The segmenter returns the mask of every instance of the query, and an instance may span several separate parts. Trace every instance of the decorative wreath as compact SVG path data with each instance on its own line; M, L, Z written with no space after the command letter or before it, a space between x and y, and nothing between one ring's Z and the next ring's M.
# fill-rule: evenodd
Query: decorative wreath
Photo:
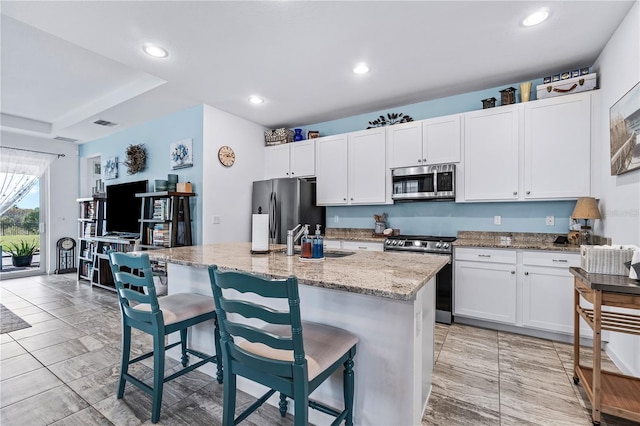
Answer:
M136 145L129 145L126 150L126 161L123 163L128 167L127 174L134 174L140 172L144 170L146 166L146 152L142 143Z
M408 115L404 115L403 113L388 113L386 117L381 115L376 119L372 121L369 121L369 126L367 129L382 127L388 125L392 125L396 124L410 122L414 119Z

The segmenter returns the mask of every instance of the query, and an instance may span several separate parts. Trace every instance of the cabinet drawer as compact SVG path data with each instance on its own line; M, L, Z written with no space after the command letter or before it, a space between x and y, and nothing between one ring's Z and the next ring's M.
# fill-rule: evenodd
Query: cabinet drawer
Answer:
M379 251L383 251L383 243L368 242L356 241L342 241L342 249L349 250L358 250Z
M341 249L341 241L339 240L332 240L324 239L324 248L327 249Z
M571 266L580 266L580 256L578 253L556 252L532 251L525 251L523 254L523 265L539 266L552 267L567 268Z
M515 250L511 250L472 248L455 248L455 260L461 260L481 262L515 264L517 259L516 252Z

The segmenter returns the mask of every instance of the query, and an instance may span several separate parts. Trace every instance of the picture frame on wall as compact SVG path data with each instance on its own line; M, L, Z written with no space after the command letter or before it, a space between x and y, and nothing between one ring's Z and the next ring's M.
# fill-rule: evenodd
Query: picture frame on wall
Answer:
M193 148L192 139L185 139L175 142L170 145L170 161L171 169L178 169L185 168L193 166Z
M610 107L610 152L611 176L618 175L635 170L640 169L640 81L621 98Z
M118 157L114 156L115 157L109 157L105 159L101 166L103 180L117 179L118 175Z

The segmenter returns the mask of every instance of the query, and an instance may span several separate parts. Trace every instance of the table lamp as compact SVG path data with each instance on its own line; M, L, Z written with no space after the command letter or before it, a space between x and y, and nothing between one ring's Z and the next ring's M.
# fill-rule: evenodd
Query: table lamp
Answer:
M581 226L580 239L580 244L592 244L592 239L591 226L589 226L589 219L601 219L601 218L596 199L592 197L582 197L578 199L571 217L577 220L583 219L585 221L583 226Z

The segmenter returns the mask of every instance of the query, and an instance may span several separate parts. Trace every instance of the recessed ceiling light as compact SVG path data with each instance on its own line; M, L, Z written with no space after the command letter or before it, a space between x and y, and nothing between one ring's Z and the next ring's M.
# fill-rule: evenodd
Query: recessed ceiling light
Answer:
M359 74L365 74L369 72L369 66L365 63L361 63L357 65L356 66L353 70L354 73Z
M143 46L143 51L149 55L156 58L164 58L168 56L168 54L167 50L157 45L150 43L145 43Z
M541 23L548 18L549 14L549 10L545 8L537 11L531 14L525 18L522 22L524 26L533 26L537 25Z
M264 102L264 98L263 100L261 97L254 95L253 95L249 97L249 102L253 104L260 104Z

